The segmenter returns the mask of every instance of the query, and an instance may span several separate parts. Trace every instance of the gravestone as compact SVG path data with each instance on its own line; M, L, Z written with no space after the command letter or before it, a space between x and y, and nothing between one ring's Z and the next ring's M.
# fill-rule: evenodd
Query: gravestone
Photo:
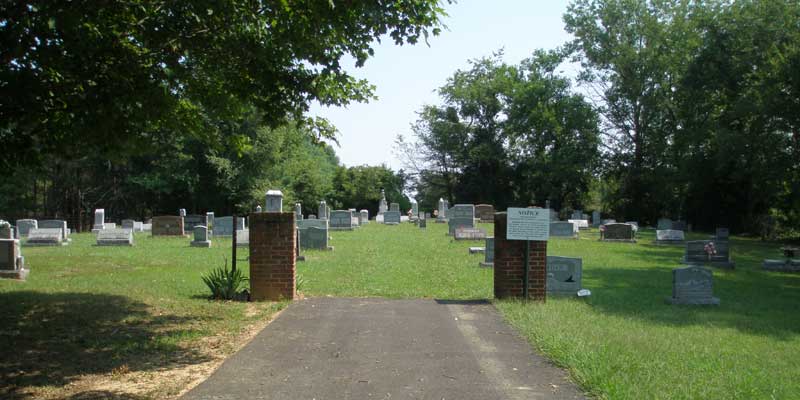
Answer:
M383 215L383 223L385 224L392 225L396 225L401 223L401 216L399 211L386 211Z
M446 222L447 216L446 217L447 212L447 209L445 201L441 198L439 199L438 208L437 223L442 223Z
M477 228L473 228L459 227L454 232L454 240L485 240L487 236L487 232L485 230Z
M727 241L729 240L730 232L728 228L716 228L715 236L713 239L717 241Z
M333 250L333 248L328 245L329 234L328 233L328 229L316 227L310 227L299 230L300 246L304 249L327 250Z
M330 224L329 229L334 230L353 230L352 221L352 213L347 210L335 210L330 212Z
M720 299L713 297L713 274L711 270L698 266L691 266L684 268L672 269L672 296L666 300L669 304L678 305L720 305Z
M412 211L412 219L416 219L418 218L419 210L418 202L414 199L411 199Z
M134 231L137 232L143 232L144 230L144 226L143 222L139 221L134 221Z
M9 222L5 221L0 221L0 239L13 239L15 238L13 230Z
M187 213L185 208L181 208L179 209L179 213L178 215L182 217L185 217Z
M134 240L133 229L106 229L98 232L97 235L96 242L97 246L134 246Z
M190 247L197 247L210 248L212 243L209 237L208 232L208 227L201 225L197 225L192 228L193 235L193 239L190 243Z
M215 216L214 212L207 212L206 215L207 227L208 229L213 231L213 227L215 222Z
M223 217L216 217L214 223L215 223L213 231L212 229L213 236L218 237L227 237L232 236L234 231L232 226L233 222L233 216L225 216ZM239 231L245 229L245 221L244 217L237 217L236 224L236 230Z
M297 224L298 229L304 229L312 227L328 230L329 228L329 220L313 219L307 219L302 221L298 221Z
M468 251L470 255L471 254L484 254L485 250L485 247L469 247Z
M20 242L16 239L0 239L0 278L25 280L29 273L29 269L25 268L24 258L21 254Z
M265 212L282 212L283 193L279 190L268 190L265 195Z
M427 219L425 218L420 218L418 222L418 224L419 228L424 229L427 227Z
M60 246L69 244L64 239L62 229L56 228L34 228L29 231L26 242L22 243L26 246Z
M673 230L673 222L671 219L667 218L659 218L657 222L657 230Z
M249 229L244 229L242 230L237 230L236 233L237 247L249 247L250 232Z
M634 232L633 226L628 224L614 223L609 224L605 224L604 229L601 233L601 240L606 241L628 242L635 243Z
M656 230L656 239L653 243L660 245L681 245L685 243L685 236L684 231L672 230Z
M152 236L184 236L184 224L183 217L171 215L173 216L156 216L152 218Z
M475 206L475 210L476 218L478 218L480 222L485 223L494 223L494 216L495 210L493 205L485 204L480 204Z
M104 229L116 229L116 223L104 223Z
M570 219L574 219L575 220L579 219L583 219L583 214L582 210L574 210L572 214Z
M259 213L262 212L262 208L261 205L257 205L256 208L255 212Z
M105 217L104 209L96 209L94 213L94 222L92 230L93 233L96 233L97 231L105 229L104 223Z
M685 264L706 264L727 269L735 269L735 264L730 257L730 242L724 241L717 242L713 241L702 240L698 241L687 241L684 256L682 262ZM713 243L715 254L710 254L705 250L709 243Z
M303 220L302 207L301 203L295 203L295 217L296 221L298 221Z
M776 259L765 259L762 265L763 269L768 271L787 272L800 272L800 259L784 259L780 260Z
M16 221L16 228L17 238L23 238L28 236L31 229L35 229L38 228L38 224L37 220L31 219L21 219Z
M369 211L365 209L361 209L359 213L359 224L361 225L365 225L369 223Z
M55 229L62 229L62 235L65 241L71 241L69 238L69 232L70 232L68 228L67 221L63 220L38 220L38 228Z
M566 222L568 222L573 223L576 232L581 229L589 229L589 224L588 219L579 219L575 220L571 219Z
M547 256L547 274L546 289L548 294L554 294L577 295L577 292L582 289L582 258L575 258L555 256Z
M352 208L347 210L351 213L351 225L353 228L357 228L361 226L359 221L360 217L360 213L355 209Z
M458 204L447 211L448 219L448 235L454 235L455 230L459 228L475 228L475 206L471 204Z
M395 211L400 212L400 208L398 203L391 203L390 206L389 211Z
M127 229L134 230L135 232L136 221L130 219L126 219L121 221L121 228L123 229Z
M379 202L379 210L378 215L382 215L387 211L389 211L384 189L381 189L381 198Z
M602 217L600 212L598 211L593 211L592 214L592 223L593 227L599 227L601 223L601 219Z
M142 231L145 232L151 232L152 230L152 223L142 223Z
M575 232L575 228L574 223L570 222L550 222L550 237L557 237L566 238L577 239L577 233Z
M196 226L207 226L207 215L188 215L184 217L184 233L188 235L188 234L193 233L193 228Z
M550 209L549 212L549 218L551 222L557 222L559 219L558 212L554 210Z
M494 243L495 245L494 237L488 237L485 239L484 256L484 261L478 264L482 267L492 267L494 262Z
M319 204L318 211L318 217L316 218L328 220L328 208L326 203L325 200L321 200Z
M687 229L687 225L685 221L673 221L672 224L672 230L677 230L686 231Z

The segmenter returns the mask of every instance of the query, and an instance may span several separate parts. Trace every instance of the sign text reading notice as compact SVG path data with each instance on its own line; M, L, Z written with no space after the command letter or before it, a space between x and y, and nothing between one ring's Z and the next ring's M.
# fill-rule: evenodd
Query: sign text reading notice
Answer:
M506 240L547 241L549 237L550 215L549 209L535 208L507 208L507 225Z

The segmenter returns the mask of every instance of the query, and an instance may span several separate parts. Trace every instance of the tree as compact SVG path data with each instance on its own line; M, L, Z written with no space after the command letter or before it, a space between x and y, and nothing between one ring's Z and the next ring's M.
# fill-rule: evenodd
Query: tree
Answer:
M112 1L100 6L89 0L58 2L39 0L26 2L3 2L0 9L0 147L15 149L0 160L0 167L41 164L46 158L56 155L72 158L96 153L110 158L147 152L153 143L173 135L196 137L215 145L224 142L218 122L239 115L251 105L260 110L267 125L274 128L290 120L307 121L302 115L312 100L329 106L370 99L374 89L365 81L352 78L339 65L343 56L351 55L360 67L373 53L370 44L386 35L397 44L414 43L440 32L442 11L439 0L400 0L389 2L351 1L302 1L265 2L242 0L174 2ZM324 137L331 132L323 128L315 133Z

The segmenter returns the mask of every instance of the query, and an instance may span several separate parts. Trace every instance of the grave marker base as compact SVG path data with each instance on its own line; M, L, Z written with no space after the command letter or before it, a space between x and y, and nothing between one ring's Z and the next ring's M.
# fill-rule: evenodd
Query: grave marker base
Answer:
M212 242L210 241L194 241L190 242L190 244L191 247L209 248L212 246Z
M684 257L681 261L682 264L702 266L707 266L716 267L724 269L728 269L732 270L735 269L735 262L728 260L714 260L706 261L692 260L688 260Z
M22 243L22 246L27 247L45 247L62 246L66 246L70 243L66 242L34 242L26 241Z
M470 247L469 250L469 254L484 254L485 252L485 247Z
M678 245L682 246L685 245L685 240L654 240L653 243L655 245L668 245L666 246L673 245Z
M607 242L612 242L631 243L637 243L635 239L606 239L602 238L604 239L600 239L600 241Z
M30 270L26 268L22 268L17 270L0 270L0 279L6 279L25 280L29 274Z
M492 263L480 262L479 265L481 267L492 268L494 267L494 263Z
M763 263L763 269L768 271L787 272L800 272L800 260L792 259L794 260L774 260L766 259Z
M720 305L720 299L715 297L708 298L702 299L686 299L669 297L665 299L666 304L677 305Z

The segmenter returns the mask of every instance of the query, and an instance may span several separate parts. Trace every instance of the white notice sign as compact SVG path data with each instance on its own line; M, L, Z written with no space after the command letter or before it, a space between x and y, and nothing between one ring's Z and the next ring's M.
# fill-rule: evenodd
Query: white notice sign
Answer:
M549 237L550 215L550 210L541 208L507 208L507 225L506 240L515 240L547 241Z

